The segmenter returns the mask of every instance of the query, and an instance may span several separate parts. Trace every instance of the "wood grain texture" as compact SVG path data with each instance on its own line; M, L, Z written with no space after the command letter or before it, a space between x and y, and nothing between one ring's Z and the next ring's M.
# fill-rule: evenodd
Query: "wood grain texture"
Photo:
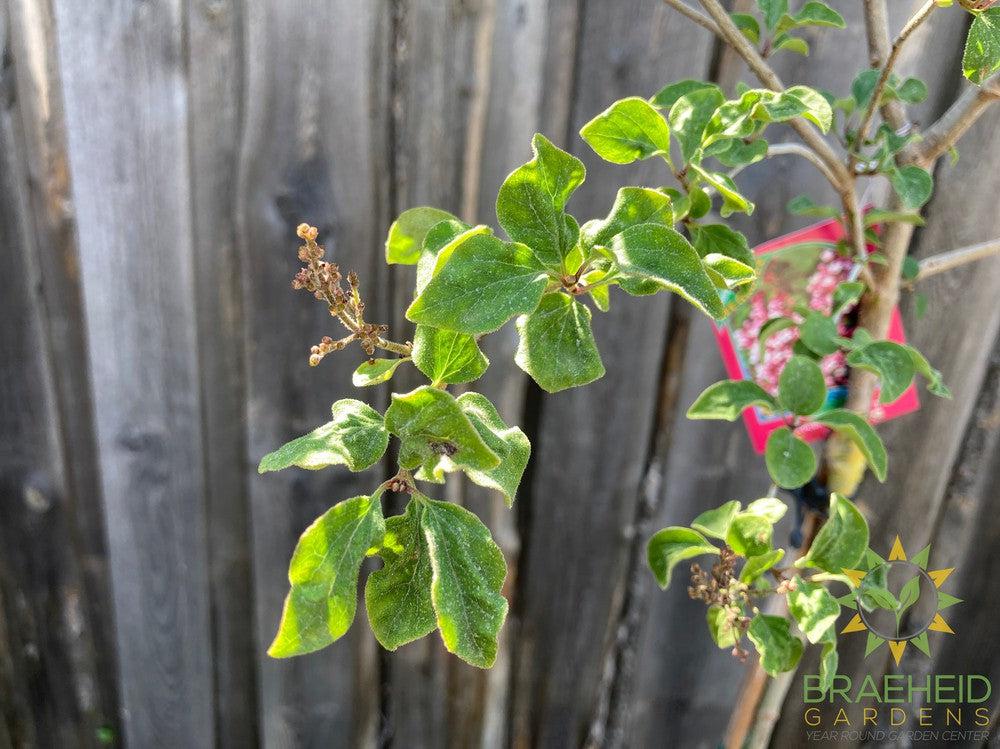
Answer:
M187 153L187 109L183 56L183 25L180 3L105 4L99 7L75 0L55 3L75 209L79 227L81 267L105 511L108 527L123 709L129 717L124 734L131 744L212 745L214 733L200 401L198 384ZM118 65L98 64L114 58Z
M648 405L658 391L658 374L663 351L667 296L634 300L618 294L608 315L596 314L593 327L609 374L594 385L542 398L534 447L532 480L521 509L530 529L523 548L516 610L520 616L513 687L512 745L572 746L585 742L597 712L604 664L613 651L624 586L623 581L649 445L652 411ZM599 162L576 134L577 129L616 98L628 94L652 95L665 81L701 74L708 62L708 40L673 23L666 8L650 1L586 5L577 33L576 72L570 128L560 144L584 157L589 180L571 201L568 209L582 220L605 214L620 184L661 184L666 177L663 166L650 161L629 169ZM627 391L627 399L615 395Z
M214 718L220 747L243 747L255 745L258 736L256 675L257 645L255 637L247 478L243 304L235 230L236 182L242 100L242 3L232 1L194 0L186 5L190 176L200 386L203 400L203 431L212 633L212 666L217 704Z
M338 501L373 490L381 479L372 473L354 475L339 467L315 473L296 469L257 477L255 467L261 456L328 419L330 404L350 393L350 373L364 357L358 348L329 358L316 369L308 367L309 347L325 334L340 335L337 322L308 293L293 293L289 283L297 268L295 226L304 220L318 227L329 260L359 272L370 309L378 309L377 288L371 277L381 246L375 186L386 167L385 154L377 150L377 103L382 97L374 64L384 47L385 5L344 2L247 3L244 14L244 90L237 192L237 233L243 289L247 371L248 471L256 600L256 642L262 744L273 747L327 745L337 742L365 745L375 741L378 713L370 695L377 692L363 603L351 631L339 642L318 654L287 660L272 660L263 653L275 633L286 591L288 562L297 537L315 518Z

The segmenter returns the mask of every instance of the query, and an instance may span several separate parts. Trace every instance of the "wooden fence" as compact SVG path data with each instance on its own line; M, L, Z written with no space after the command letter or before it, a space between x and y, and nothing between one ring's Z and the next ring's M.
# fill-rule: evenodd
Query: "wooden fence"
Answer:
M299 221L317 224L338 263L357 270L379 316L399 330L412 270L384 266L380 247L391 219L404 207L429 203L492 224L495 192L506 173L529 157L530 135L539 130L585 159L590 175L571 206L578 215L603 215L620 183L660 185L667 177L655 163L618 168L596 160L575 132L617 96L651 93L673 79L708 76L731 85L744 74L707 34L653 0L4 0L0 13L0 746L399 746L716 746L746 670L707 639L701 607L687 600L682 585L662 594L645 568L643 548L650 531L732 498L751 496L769 484L740 427L685 421L682 414L697 392L722 373L708 323L665 295L643 300L620 298L594 324L609 374L594 385L553 396L542 395L512 363L514 335L508 328L487 340L493 365L481 385L509 420L525 425L535 449L515 510L471 485L450 494L484 517L508 556L511 611L496 668L480 672L447 655L435 635L388 655L379 651L361 616L344 640L315 656L278 662L263 655L285 595L287 561L299 532L333 502L369 489L371 478L335 471L256 476L259 456L319 422L330 402L347 394L355 356L332 356L316 370L306 364L309 345L328 331L326 313L289 291ZM957 566L952 593L969 601L950 620L958 633L932 660L904 659L906 670L1000 674L994 601L1000 589L998 486L1000 479L1000 266L995 259L929 280L929 314L920 320L905 302L907 333L943 371L955 394L885 428L893 458L887 484L866 483L858 495L879 540L898 532L913 549L932 541L941 566ZM969 134L958 162L937 168L938 191L912 251L918 256L1000 235L1000 107ZM777 58L783 77L844 93L866 57L858 0L836 1L850 28L811 36L812 55ZM934 95L915 114L926 124L964 88L958 65L966 16L956 10L935 14L908 51L904 68L926 78ZM831 196L807 164L777 158L742 175L759 209L743 226L755 242L798 226L783 210L793 195ZM802 742L800 695L791 690L774 746ZM874 668L851 643L843 648L842 671L853 675ZM891 7L897 25L911 12L909 1Z

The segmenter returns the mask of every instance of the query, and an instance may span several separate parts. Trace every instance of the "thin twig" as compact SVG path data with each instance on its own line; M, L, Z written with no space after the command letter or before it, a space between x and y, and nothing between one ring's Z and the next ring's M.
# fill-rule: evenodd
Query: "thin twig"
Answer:
M876 110L884 93L892 71L906 41L912 34L930 15L937 7L935 0L927 0L907 22L892 43L890 51L881 68L881 72L857 132L855 147L851 153L849 170L853 171L858 159L857 152L865 143ZM884 0L867 0L866 11L878 5L884 12ZM897 124L888 123L895 128L905 126L905 113ZM870 45L874 40L870 31L869 38Z
M783 143L769 144L767 154L770 158L771 156L794 155L799 156L811 162L835 188L839 190L840 186L837 178L822 159L811 149L801 144L792 142Z
M926 167L930 165L950 149L992 104L1000 99L1000 73L996 73L985 81L980 87L969 87L940 118L923 133L922 139L904 152L904 161Z
M1000 254L1000 237L992 240L970 246L936 254L922 260L919 264L919 272L913 281L920 281L963 265Z
M691 7L681 0L664 0L665 3L685 16L689 19L718 36L722 37L720 30L713 20L699 11Z

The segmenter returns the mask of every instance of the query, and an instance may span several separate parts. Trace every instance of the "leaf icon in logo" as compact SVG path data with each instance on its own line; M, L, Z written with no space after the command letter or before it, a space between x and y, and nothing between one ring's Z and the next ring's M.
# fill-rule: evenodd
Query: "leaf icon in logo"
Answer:
M897 638L899 635L899 630L902 617L906 611L918 601L920 596L920 585L921 575L917 573L901 587L898 597L899 605L896 612Z

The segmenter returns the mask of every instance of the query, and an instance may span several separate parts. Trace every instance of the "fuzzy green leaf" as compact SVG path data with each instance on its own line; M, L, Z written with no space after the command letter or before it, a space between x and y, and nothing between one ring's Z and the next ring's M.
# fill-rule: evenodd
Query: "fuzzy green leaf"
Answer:
M521 479L530 457L531 448L529 440L518 427L508 427L493 404L483 395L470 392L458 396L458 404L489 448L499 457L500 463L494 468L486 470L466 468L466 473L475 484L503 492L508 507L512 505Z
M795 669L802 655L804 646L801 640L791 634L789 621L783 617L764 614L757 614L751 621L747 634L761 656L761 666L765 672L772 676Z
M748 265L719 253L710 253L703 258L704 265L710 277L718 288L735 289L751 284L756 280L756 273L753 266Z
M744 235L723 224L706 224L697 226L693 230L693 245L701 257L705 258L713 254L720 254L733 259L751 268L755 267L756 259Z
M847 361L849 366L867 370L877 374L880 379L880 393L879 402L890 403L898 399L910 385L915 373L914 361L907 348L900 344L889 341L877 341L855 349L848 354Z
M896 94L902 101L913 104L921 103L927 99L929 92L926 84L920 79L913 77L908 77L896 89Z
M424 509L419 501L411 499L404 514L386 519L384 537L374 551L383 559L383 567L369 575L365 590L365 600L370 625L377 640L386 649L392 651L405 644L425 636L438 628L431 598L432 574L429 549L421 525L421 519Z
M943 382L942 376L941 372L931 366L928 361L919 350L906 344L904 347L910 355L917 373L921 374L927 381L927 388L930 393L938 397L949 399L952 397L951 391Z
M771 411L778 411L778 405L774 398L754 382L747 380L730 380L714 383L702 392L687 411L687 419L723 419L729 421L735 421L747 407L761 406Z
M530 248L520 243L506 243L489 234L475 234L465 239L444 256L447 248L440 253L433 277L407 310L406 317L413 322L473 334L492 332L516 315L529 313L537 307L547 283L546 271Z
M725 314L725 308L696 251L684 237L671 228L653 224L645 224L629 228L614 238L611 247L623 275L657 283L661 287L676 292L714 319L721 319Z
M783 501L776 497L772 496L767 496L762 498L755 500L748 505L745 511L746 513L759 515L765 518L772 523L778 523L787 513L788 507Z
M410 361L408 357L393 359L377 358L363 362L355 371L352 376L352 384L356 387L371 386L389 381L400 364Z
M867 522L852 502L839 494L833 493L831 497L828 520L822 525L807 554L796 561L795 566L800 568L811 567L835 574L840 574L846 569L856 569L868 546L869 532Z
M787 0L756 0L765 22L766 27L773 32L777 27L779 22L784 15L788 13L789 5Z
M685 161L690 161L700 149L705 128L716 110L726 100L719 87L707 87L690 92L676 101L669 111L668 119L671 130L680 145L681 151Z
M429 386L422 386L406 394L393 394L391 404L385 415L385 426L401 440L399 462L402 467L412 469L421 466L436 466L441 456L447 456L457 467L488 472L500 465L500 458L489 448L453 396L442 390Z
M775 37L773 44L775 50L779 50L783 49L805 56L809 55L810 48L808 42L802 38L796 37L786 33L782 33Z
M978 85L1000 68L1000 7L994 7L975 14L969 30L962 62L963 73L969 80Z
M725 218L736 212L741 212L751 216L756 206L740 193L732 179L727 175L703 169L697 164L692 163L688 166L703 180L720 194L723 199L720 215Z
M805 346L818 355L823 356L836 352L840 347L837 341L838 335L837 323L834 319L817 312L809 312L799 328L799 338Z
M760 27L759 23L755 17L749 14L743 13L731 13L730 16L737 28L755 45L759 43L760 39Z
M821 641L822 645L820 659L820 673L819 671L821 693L824 694L832 687L837 671L839 659L837 648L837 639L835 627L830 627L824 634Z
M440 222L430 229L425 237L417 265L415 295L420 294L434 276L439 254L449 258L452 250L474 235L485 234L493 235L492 229L484 224L472 227L458 220Z
M773 523L763 514L752 512L745 510L734 516L729 528L726 539L726 543L736 554L748 558L765 554L771 550L773 534Z
M261 459L258 469L259 473L281 470L294 465L305 469L316 470L332 465L341 464L356 472L370 467L380 460L388 445L388 432L380 414L366 404L352 399L342 399L332 405L332 420L309 433L286 444Z
M414 336L412 353L414 364L434 384L456 384L470 382L479 378L487 369L489 362L479 347L474 336L464 333L436 328L424 325L418 325Z
M565 203L585 178L585 168L580 160L555 146L542 135L536 133L532 142L534 157L509 175L499 190L496 206L498 221L510 238L531 248L541 264L547 267L558 267L575 246L578 230L575 223L564 214Z
M643 98L630 97L615 102L610 107L582 127L580 135L600 157L612 163L625 164L659 154L669 157L670 143L670 132L667 123L657 110Z
M442 639L447 650L473 666L489 669L496 659L499 633L507 613L507 602L500 593L506 574L506 565L502 552L494 542L487 528L476 515L457 505L429 499L421 495L418 500L424 505L420 521L429 548L432 571L431 597Z
M822 371L817 363L804 356L797 355L790 358L779 376L779 402L787 409L798 415L808 415L816 412L821 408L826 398L826 386Z
M708 607L706 615L706 621L713 640L719 648L724 649L732 648L737 642L737 629L728 618L726 608L716 603Z
M726 539L732 521L741 508L741 503L734 500L726 503L717 508L705 511L697 516L690 525L693 529L705 535L722 540Z
M890 174L890 182L905 207L912 209L918 209L928 201L933 191L934 182L932 176L927 170L915 165L908 165L893 170Z
M743 567L739 578L741 582L748 584L752 583L762 575L771 569L783 559L785 553L783 549L775 549L759 555L749 557Z
M815 455L807 443L793 434L789 427L780 427L769 434L765 448L765 461L770 475L777 485L787 489L794 489L807 483L815 473L817 465Z
M518 319L516 324L520 339L515 358L517 365L534 379L546 392L555 392L589 383L603 376L605 372L591 328L591 312L587 307L562 292L545 294L535 311Z
M609 214L605 219L588 221L581 229L581 241L586 248L608 245L614 237L630 227L648 223L669 226L673 225L673 215L670 198L660 191L641 187L624 187L619 189L614 203Z
M833 626L840 614L840 605L827 589L822 584L806 582L796 575L793 589L789 591L788 598L789 611L800 629L810 643L816 644L821 641L829 629Z
M457 220L452 214L436 208L424 206L404 210L390 227L385 247L386 259L389 264L415 264L419 259L425 237L430 229L442 221Z
M833 409L817 416L814 420L827 426L846 437L857 446L864 456L868 464L879 480L884 482L887 474L887 455L885 446L875 430L862 415L846 409Z
M797 26L813 25L845 29L846 24L842 16L835 10L824 3L812 0L804 5L793 17Z
M669 585L673 569L678 563L696 556L719 553L719 549L698 532L689 528L681 527L668 527L659 531L650 538L647 547L647 561L661 588L666 589Z
M686 79L668 85L663 88L649 100L650 104L659 109L669 110L678 99L694 91L707 88L716 88L715 84L701 80Z
M379 542L385 530L379 492L372 496L359 496L341 502L322 515L303 533L296 546L289 567L290 592L286 598L277 634L268 651L270 657L281 658L313 652L334 642L348 630L356 613L359 569L368 549Z

